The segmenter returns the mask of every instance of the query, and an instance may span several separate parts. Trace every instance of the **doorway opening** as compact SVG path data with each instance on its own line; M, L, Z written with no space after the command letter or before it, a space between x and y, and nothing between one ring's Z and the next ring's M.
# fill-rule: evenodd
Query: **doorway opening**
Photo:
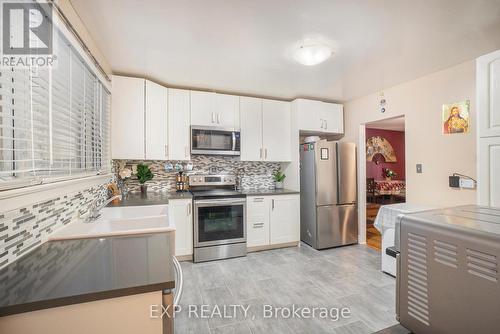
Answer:
M365 124L366 162L366 242L369 247L379 250L382 248L382 235L375 225L376 218L380 207L384 205L399 203L404 203L406 200L406 177L405 172L406 168L405 145L405 119L403 115L399 117L381 120Z

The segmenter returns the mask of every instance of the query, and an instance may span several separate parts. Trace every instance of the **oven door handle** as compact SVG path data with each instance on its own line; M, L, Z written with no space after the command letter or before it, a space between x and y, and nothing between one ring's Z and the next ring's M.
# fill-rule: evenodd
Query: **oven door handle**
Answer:
M215 205L222 204L239 204L246 203L246 199L245 198L237 199L227 198L229 199L219 199L213 200L215 199L199 200L194 200L195 206L199 204L211 204Z
M232 150L233 152L236 151L236 134L233 130L232 135Z

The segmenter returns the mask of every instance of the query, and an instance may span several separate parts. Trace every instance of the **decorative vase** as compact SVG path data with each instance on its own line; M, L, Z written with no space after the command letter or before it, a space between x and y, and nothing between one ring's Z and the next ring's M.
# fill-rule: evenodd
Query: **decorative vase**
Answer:
M145 194L146 192L147 194L147 184L142 184L140 185L141 193Z
M283 189L283 182L279 182L275 181L275 189Z

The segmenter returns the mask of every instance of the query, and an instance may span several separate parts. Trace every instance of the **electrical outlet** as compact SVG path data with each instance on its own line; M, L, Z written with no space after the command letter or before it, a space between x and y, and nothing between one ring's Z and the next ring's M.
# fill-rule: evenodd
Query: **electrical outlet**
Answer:
M460 186L460 188L474 189L475 187L475 182L473 180L465 178L460 178L459 182Z
M461 186L460 181L461 181L459 176L449 176L449 187L454 188L460 188Z
M422 164L416 164L416 172L418 173L422 173Z

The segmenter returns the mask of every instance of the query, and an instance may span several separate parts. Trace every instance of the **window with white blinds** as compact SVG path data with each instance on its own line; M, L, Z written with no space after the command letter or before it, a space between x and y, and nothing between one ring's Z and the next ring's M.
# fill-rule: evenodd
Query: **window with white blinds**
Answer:
M110 157L110 94L82 58L62 34L56 34L54 43L57 63L53 68L0 68L0 190L7 189L108 172L111 168Z

